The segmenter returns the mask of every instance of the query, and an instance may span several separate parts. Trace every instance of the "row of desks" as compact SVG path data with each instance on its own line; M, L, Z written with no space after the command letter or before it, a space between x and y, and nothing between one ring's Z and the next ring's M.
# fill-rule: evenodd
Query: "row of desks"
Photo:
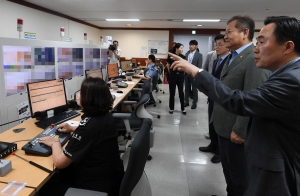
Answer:
M13 155L8 155L10 156L5 157L6 160L11 160L12 164L12 170L7 174L3 177L0 177L0 184L1 182L0 191L8 183L12 181L23 182L27 182L27 188L23 189L20 195L33 195L38 190L51 178L50 174L44 171L39 169L25 161ZM30 119L14 127L1 134L0 135L0 141L9 142L14 142L14 141L31 139L44 130L35 125L36 119ZM16 154L24 158L37 163L48 169L53 171L55 170L52 159L52 155L44 157L33 155L26 154L21 148L29 141L21 141L17 143L17 148ZM126 98L128 93L132 90L141 79L134 79L128 83L134 83L132 84L128 84L128 88L118 88L123 91L122 96L116 97L116 98L112 107L116 107L120 102ZM19 133L14 133L13 130L18 128L24 128L26 129ZM73 119L73 120L77 121L81 120L80 116ZM117 90L112 91L112 94L116 93Z

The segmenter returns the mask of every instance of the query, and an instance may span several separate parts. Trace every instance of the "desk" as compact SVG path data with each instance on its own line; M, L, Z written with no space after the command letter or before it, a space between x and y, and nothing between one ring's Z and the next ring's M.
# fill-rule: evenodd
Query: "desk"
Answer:
M35 190L32 188L25 187L25 188L20 191L17 195L18 196L29 196L27 195L32 196L35 194ZM7 184L5 183L0 183L0 190L2 190ZM3 196L5 195L0 193L1 196L3 195Z
M12 171L11 171L3 177L0 177L0 182L4 182L7 183L13 181L22 182L26 182L28 187L34 188L38 190L49 180L54 173L52 175L44 171L13 155L8 155L10 156L5 157L6 160L11 160L12 164ZM32 139L44 130L35 125L36 119L30 119L8 130L0 135L0 141L10 142L27 139ZM27 154L20 148L29 141L22 141L17 143L17 149L15 153L27 159L43 166L50 170L54 171L53 161L52 160L52 155L45 157L34 155ZM134 82L134 84L129 84L127 88L118 88L123 91L122 97L117 97L114 103L113 107L117 106L140 80L141 79L134 79L129 82ZM14 133L13 130L17 128L24 128L26 129L19 133ZM79 121L81 120L80 116L79 116L71 120ZM115 91L111 91L114 93Z
M132 81L126 81L129 83L134 82L134 84L128 84L128 87L126 88L117 88L119 89L117 90L112 90L111 93L113 93L117 94L117 92L118 90L123 91L123 93L118 95L123 95L119 97L116 97L115 102L114 100L113 108L115 108L119 103L123 101L128 94L137 84L138 83L140 82L141 78L133 78ZM115 86L116 85L115 83L111 83L111 86Z

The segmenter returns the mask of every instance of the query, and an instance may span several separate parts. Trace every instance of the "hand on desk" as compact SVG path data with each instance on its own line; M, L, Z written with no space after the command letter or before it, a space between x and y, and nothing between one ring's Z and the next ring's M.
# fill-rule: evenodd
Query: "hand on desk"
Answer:
M57 130L62 133L69 133L74 132L77 127L78 126L72 126L67 123L63 123L57 126Z

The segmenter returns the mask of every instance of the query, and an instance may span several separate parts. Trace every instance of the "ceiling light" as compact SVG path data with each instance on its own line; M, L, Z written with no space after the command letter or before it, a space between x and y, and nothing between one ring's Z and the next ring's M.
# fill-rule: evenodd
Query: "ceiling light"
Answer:
M106 21L141 21L138 19L106 19Z
M132 26L132 24L126 24L126 26Z
M201 27L203 25L197 25L195 26Z
M221 20L219 19L183 19L183 22L218 22Z

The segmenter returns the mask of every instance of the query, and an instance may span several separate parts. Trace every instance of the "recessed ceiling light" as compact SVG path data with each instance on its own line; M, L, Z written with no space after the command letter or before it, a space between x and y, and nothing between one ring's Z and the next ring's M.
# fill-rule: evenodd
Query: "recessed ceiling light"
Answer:
M218 22L221 20L219 19L183 19L183 22Z
M199 27L203 25L195 25Z
M106 21L141 21L138 19L106 19Z
M126 26L132 26L132 24L126 24Z

